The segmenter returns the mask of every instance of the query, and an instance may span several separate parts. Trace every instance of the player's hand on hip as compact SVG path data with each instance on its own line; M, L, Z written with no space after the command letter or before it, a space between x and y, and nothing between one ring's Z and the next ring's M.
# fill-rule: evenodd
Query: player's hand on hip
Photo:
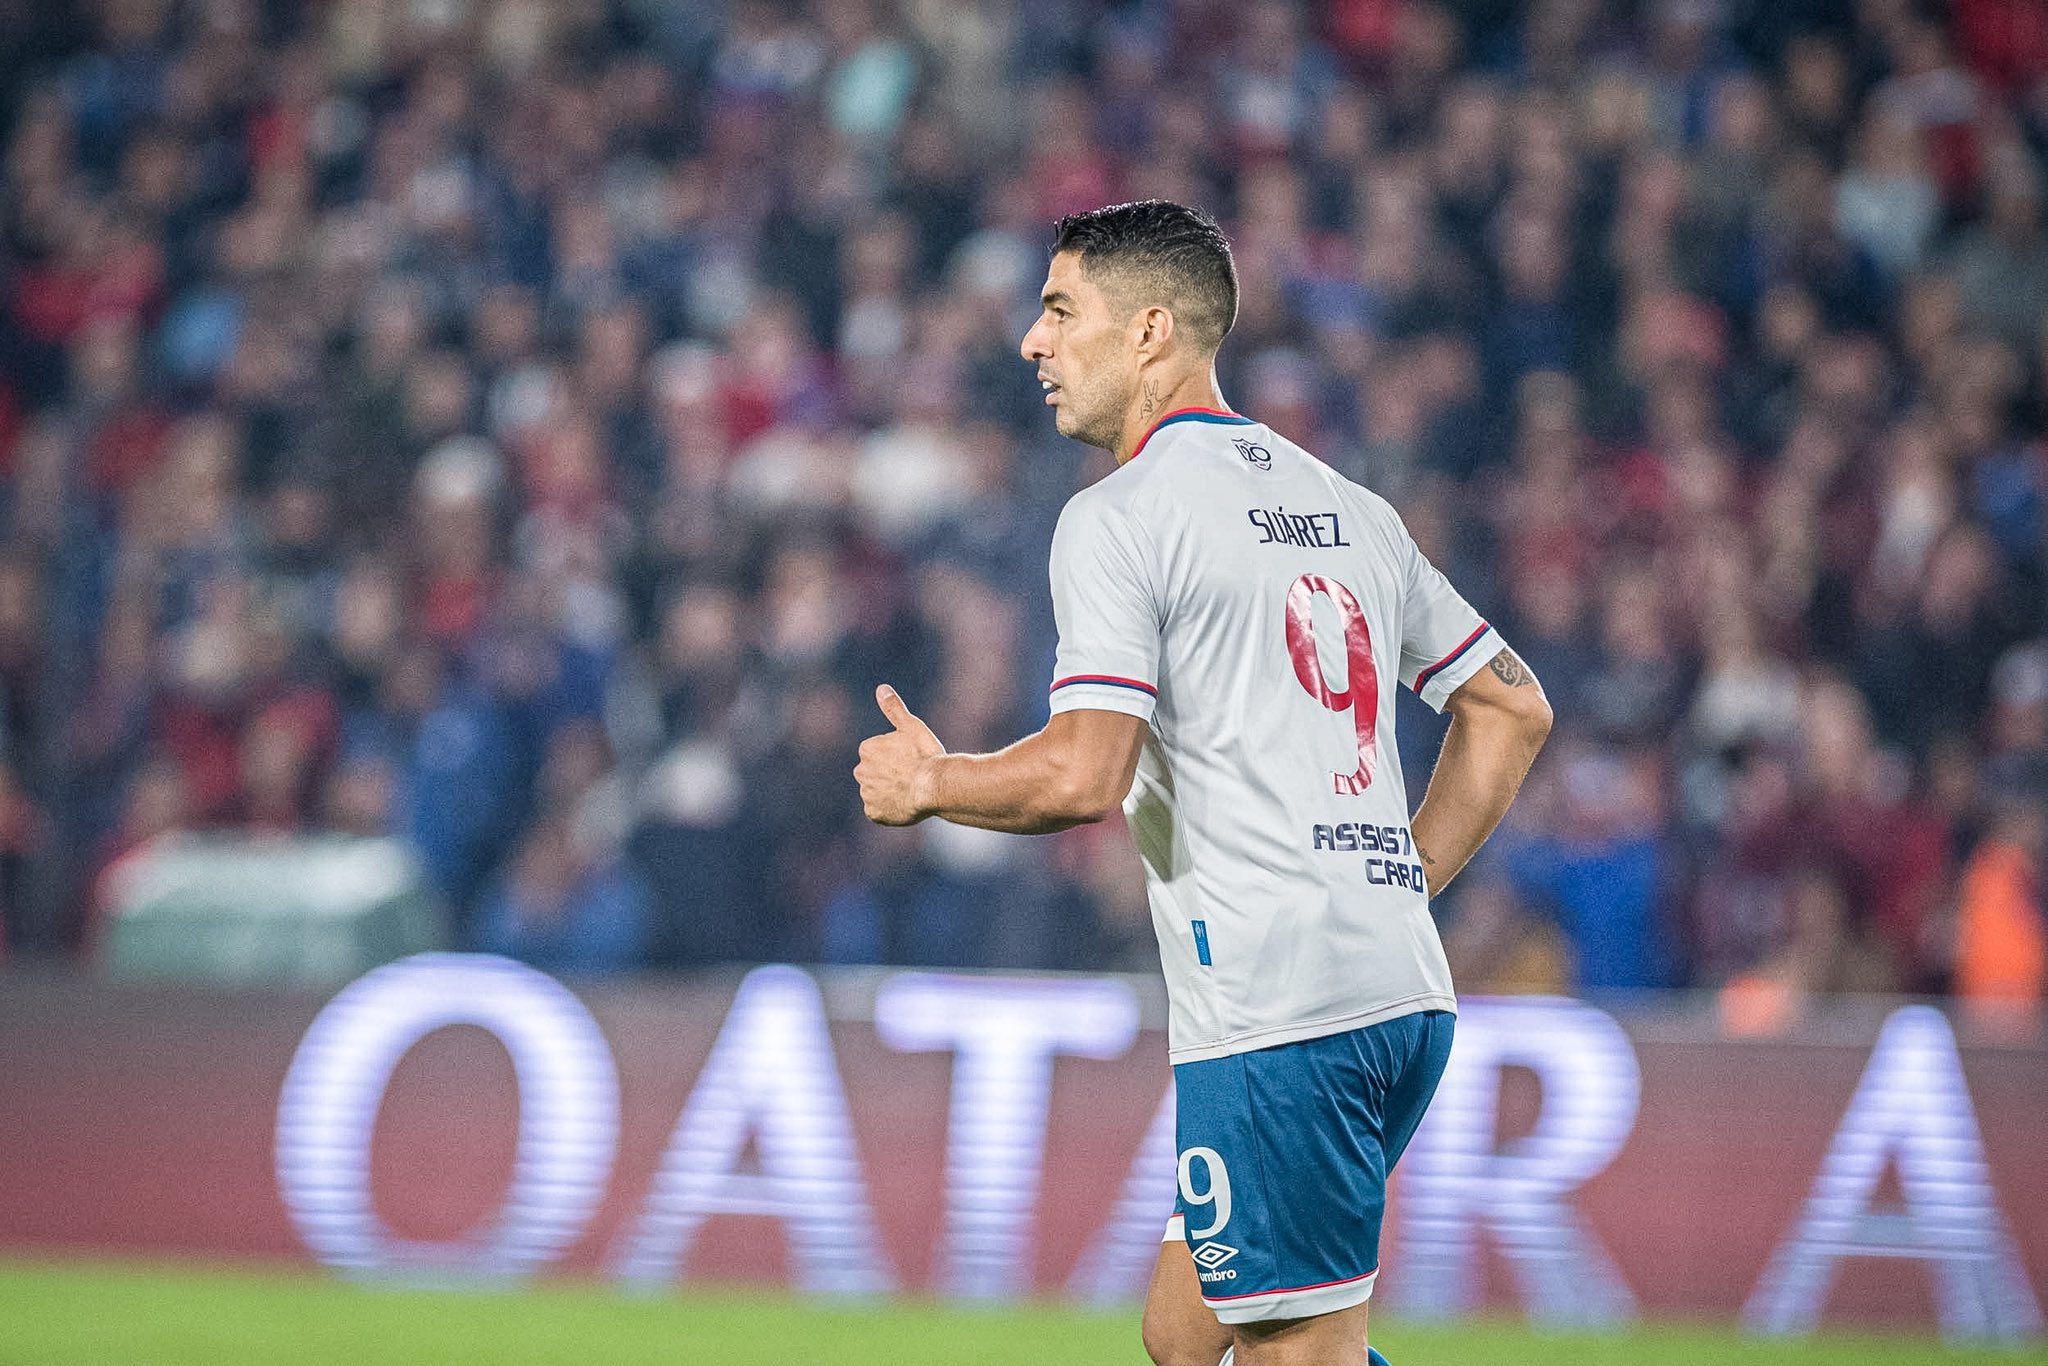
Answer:
M875 697L892 730L862 742L854 775L859 786L866 816L880 825L900 826L912 824L932 814L936 773L933 761L946 752L927 724L913 714L892 686L879 685Z

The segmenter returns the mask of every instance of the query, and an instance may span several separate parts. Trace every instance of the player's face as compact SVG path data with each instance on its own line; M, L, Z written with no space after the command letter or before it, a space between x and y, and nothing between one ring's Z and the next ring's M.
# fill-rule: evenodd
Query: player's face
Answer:
M1099 448L1115 450L1137 383L1137 358L1128 345L1127 319L1119 317L1102 290L1083 277L1079 255L1064 251L1054 256L1042 294L1042 313L1020 343L1021 355L1035 364L1049 405L1054 408L1056 428L1061 434Z

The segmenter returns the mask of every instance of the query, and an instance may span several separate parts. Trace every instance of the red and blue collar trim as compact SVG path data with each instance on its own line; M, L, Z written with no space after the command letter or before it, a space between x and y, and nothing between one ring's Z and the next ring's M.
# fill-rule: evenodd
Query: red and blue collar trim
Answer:
M1133 450L1129 460L1135 460L1142 452L1153 436L1166 426L1182 422L1197 422L1230 425L1254 425L1253 420L1230 411L1197 407L1173 410L1162 416L1149 428Z

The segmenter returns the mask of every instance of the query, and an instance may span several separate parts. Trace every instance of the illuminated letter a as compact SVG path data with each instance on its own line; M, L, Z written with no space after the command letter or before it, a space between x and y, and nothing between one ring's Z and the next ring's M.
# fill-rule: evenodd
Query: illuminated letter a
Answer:
M706 1219L719 1213L767 1216L785 1221L795 1284L804 1290L835 1293L883 1293L895 1288L880 1245L817 984L792 966L759 967L745 979L676 1126L645 1206L625 1240L617 1261L618 1276L627 1283L655 1289L674 1279L685 1250ZM762 1167L758 1174L736 1170L752 1136Z
M1779 1335L1803 1334L1816 1327L1837 1262L1846 1257L1907 1258L1927 1262L1935 1273L1939 1315L1944 1337L2019 1341L2039 1332L2043 1317L2021 1269L2018 1252L1998 1210L1956 1044L1946 1018L1928 1006L1907 1006L1888 1018L1791 1236L1779 1246L1744 1309L1744 1322L1753 1331ZM1877 1213L1869 1207L1889 1161L1896 1163L1906 1207L1899 1213Z

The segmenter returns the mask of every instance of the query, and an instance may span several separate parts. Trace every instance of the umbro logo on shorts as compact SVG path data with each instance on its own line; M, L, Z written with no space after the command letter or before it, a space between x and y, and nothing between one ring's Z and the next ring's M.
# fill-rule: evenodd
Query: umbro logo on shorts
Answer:
M1240 1250L1229 1245L1213 1241L1203 1244L1192 1253L1193 1260L1206 1270L1214 1270L1236 1256Z

